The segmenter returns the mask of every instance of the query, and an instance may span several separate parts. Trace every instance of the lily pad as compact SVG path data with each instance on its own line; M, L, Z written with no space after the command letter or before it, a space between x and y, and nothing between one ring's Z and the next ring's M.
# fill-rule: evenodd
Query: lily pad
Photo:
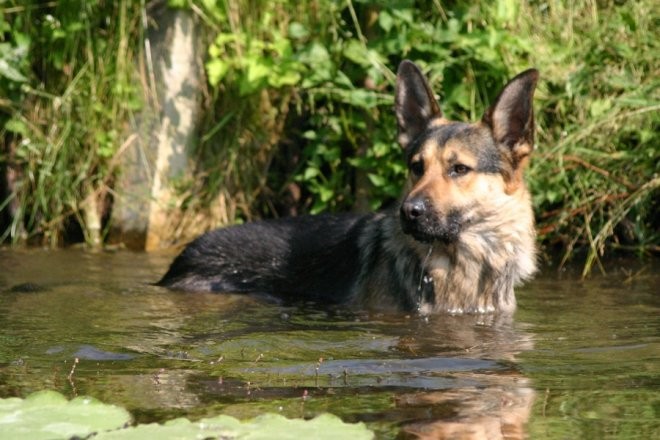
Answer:
M369 440L374 438L374 434L362 423L350 424L344 423L336 416L329 414L323 414L310 420L290 419L277 414L264 414L248 421L242 422L232 417L222 415L191 422L184 418L175 419L162 424L147 424L115 431L100 433L93 440L139 440L147 438L157 438L161 440L213 438L220 438L228 440L270 440L274 439L283 440L313 439L322 440L327 439L348 438L355 440Z
M221 415L192 422L184 418L173 419L162 424L145 424L128 427L132 417L125 409L112 405L108 405L88 397L79 397L69 401L62 395L53 391L42 391L33 394L24 399L16 398L0 399L0 431L6 438L55 439L88 438L95 440L126 440L152 438L162 440L181 439L220 438L228 440L255 440L276 439L283 440L305 438L322 440L326 439L347 438L354 440L371 440L375 435L362 423L348 424L332 414L323 414L310 420L290 419L278 414L265 414L246 421L241 421L231 416Z
M64 439L74 437L85 437L95 432L122 428L131 422L131 416L125 409L112 405L104 404L92 398L86 397L78 397L68 401L62 394L52 391L40 391L29 396L25 399L15 398L0 399L0 430L6 438L29 438L33 440L46 439Z

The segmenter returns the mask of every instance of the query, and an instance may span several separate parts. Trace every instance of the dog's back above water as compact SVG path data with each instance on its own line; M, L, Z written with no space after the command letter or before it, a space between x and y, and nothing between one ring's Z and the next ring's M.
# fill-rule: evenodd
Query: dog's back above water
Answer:
M532 101L538 75L534 68L519 74L506 85L479 122L471 123L455 122L445 119L424 76L416 65L404 60L398 68L395 107L402 153L409 169L409 176L400 202L396 208L366 215L330 215L306 216L258 222L211 231L194 240L175 260L158 284L177 290L268 294L294 300L313 300L323 303L350 303L365 307L455 313L512 312L515 308L514 285L530 277L535 271L535 234L532 207L523 174L534 144L534 123Z

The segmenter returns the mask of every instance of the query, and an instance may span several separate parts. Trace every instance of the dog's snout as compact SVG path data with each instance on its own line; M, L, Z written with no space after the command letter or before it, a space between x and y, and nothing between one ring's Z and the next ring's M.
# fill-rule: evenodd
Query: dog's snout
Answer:
M414 220L424 215L428 209L427 202L425 198L414 198L404 202L401 207L401 212L406 219L410 220Z
M436 242L449 243L456 241L459 236L463 222L461 213L458 209L453 209L446 211L439 211L430 198L422 196L414 196L407 199L401 204L400 211L400 219L402 230L405 234L409 234L418 241L426 243Z

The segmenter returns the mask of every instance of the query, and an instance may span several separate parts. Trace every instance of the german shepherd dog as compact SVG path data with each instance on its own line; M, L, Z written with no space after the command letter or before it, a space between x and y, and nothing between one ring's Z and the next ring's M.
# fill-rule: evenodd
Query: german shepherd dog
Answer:
M395 102L400 142L410 173L403 196L395 208L365 215L331 215L305 216L250 223L211 231L191 242L176 259L158 284L177 290L267 294L294 301L310 300L325 304L347 303L371 308L416 311L422 314L440 312L455 314L470 313L512 312L515 308L514 286L532 275L536 267L535 228L530 196L523 179L523 173L534 144L533 96L539 72L531 69L517 75L502 90L494 103L477 123L454 122L445 119L422 72L413 62L405 60L398 67Z

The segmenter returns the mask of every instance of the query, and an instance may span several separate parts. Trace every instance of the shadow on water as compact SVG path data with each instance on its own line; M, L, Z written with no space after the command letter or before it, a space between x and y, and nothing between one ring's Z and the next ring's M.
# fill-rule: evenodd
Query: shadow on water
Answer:
M519 291L519 312L510 320L489 316L412 316L320 308L309 305L285 306L234 295L186 294L167 291L147 284L157 279L169 262L170 255L149 255L124 252L95 254L72 250L48 251L0 250L0 396L23 396L40 389L54 389L69 395L89 395L127 407L139 422L161 421L177 416L195 418L222 413L243 418L267 412L306 418L328 411L350 422L363 421L382 438L651 438L658 433L658 327L657 262L584 281L571 274L542 276Z

